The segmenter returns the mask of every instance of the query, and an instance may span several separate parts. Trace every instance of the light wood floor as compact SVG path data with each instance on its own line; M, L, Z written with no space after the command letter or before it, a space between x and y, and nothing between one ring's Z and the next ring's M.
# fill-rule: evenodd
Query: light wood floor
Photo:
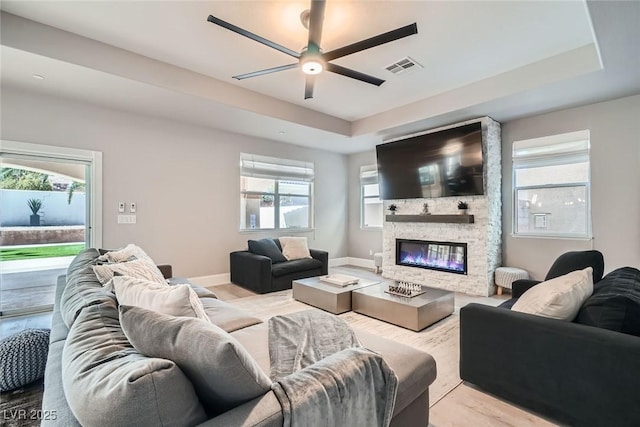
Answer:
M470 384L461 383L430 407L430 427L479 427L484 426L491 427L496 426L505 427L509 426L518 427L543 427L560 425L548 420L523 408L516 406L482 391ZM230 301L256 296L257 294L233 284L216 285L210 288L223 300ZM459 312L460 308L471 302L481 303L495 306L509 298L510 294L488 297L478 297L461 294L456 294L455 312ZM381 280L381 277L370 270L349 266L331 268L331 273L337 273L350 274L365 278ZM403 329L403 334L420 334ZM457 365L457 360L451 362Z

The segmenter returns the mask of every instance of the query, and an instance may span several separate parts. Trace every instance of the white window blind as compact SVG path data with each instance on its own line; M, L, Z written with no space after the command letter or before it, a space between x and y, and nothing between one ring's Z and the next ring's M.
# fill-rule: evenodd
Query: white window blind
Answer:
M588 129L574 132L514 142L512 155L513 165L514 211L514 235L554 237L572 237L587 238L591 236L590 201L590 137Z

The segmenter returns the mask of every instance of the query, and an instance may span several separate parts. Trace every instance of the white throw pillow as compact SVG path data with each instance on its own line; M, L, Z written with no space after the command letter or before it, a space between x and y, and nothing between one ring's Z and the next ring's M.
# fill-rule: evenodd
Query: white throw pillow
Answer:
M583 303L593 292L592 267L582 270L574 271L567 274L535 285L524 293L513 306L511 310L557 319L572 321L576 316Z
M151 263L156 264L151 258L143 249L134 244L128 244L127 246L121 249L113 251L110 251L98 257L98 261L107 262L116 262L116 263L129 261L133 257L136 259L142 259L146 260Z
M189 285L185 284L170 286L125 276L117 276L112 279L112 284L119 304L141 307L171 316L194 317L204 320L209 321L209 319L200 300L195 292Z
M307 244L307 237L280 237L279 240L281 244L282 248L282 252L284 256L287 260L291 260L307 258L312 258Z
M155 264L143 259L137 259L133 261L111 264L97 265L93 266L93 270L100 282L105 285L114 277L114 273L117 273L123 276L129 276L147 280L159 283L166 285L166 280Z

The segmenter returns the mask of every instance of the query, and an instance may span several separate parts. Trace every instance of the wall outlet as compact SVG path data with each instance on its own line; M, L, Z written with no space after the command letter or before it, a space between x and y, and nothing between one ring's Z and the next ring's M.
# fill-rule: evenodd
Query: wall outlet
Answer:
M125 211L125 202L119 202L118 207L118 212L120 213L124 213Z
M136 213L137 208L137 204L135 202L131 202L130 205L130 213Z
M373 249L372 251L370 248L369 253L370 256L373 255Z

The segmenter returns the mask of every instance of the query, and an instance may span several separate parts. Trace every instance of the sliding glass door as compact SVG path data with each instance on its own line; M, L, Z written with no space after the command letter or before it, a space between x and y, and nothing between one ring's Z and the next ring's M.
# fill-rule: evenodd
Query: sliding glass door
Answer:
M84 159L71 156L55 155L50 152L38 153L32 150L28 153L3 148L0 156L0 317L12 316L50 310L53 304L56 281L58 276L65 273L70 262L79 251L95 243L93 203L95 185L91 181L95 175L93 159Z

